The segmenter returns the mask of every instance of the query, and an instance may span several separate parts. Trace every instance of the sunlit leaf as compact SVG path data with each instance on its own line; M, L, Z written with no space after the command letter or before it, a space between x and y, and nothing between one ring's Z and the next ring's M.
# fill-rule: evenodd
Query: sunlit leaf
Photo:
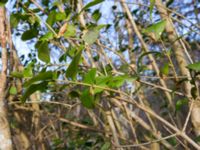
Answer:
M70 37L74 37L76 34L76 27L73 25L68 24L66 30L65 34L64 32L64 37L66 38Z
M54 34L51 32L47 32L47 33L40 37L40 41L48 41L53 39L54 38Z
M33 72L32 72L34 65L34 63L30 63L24 68L23 72L23 76L26 77L32 77L33 76Z
M85 42L90 45L91 44L93 44L98 38L99 34L99 30L97 29L94 29L86 31L86 33L82 36L84 37L82 37Z
M96 68L91 68L93 69L90 69L88 73L84 76L84 82L89 84L93 84L95 80L96 72Z
M165 63L161 69L161 73L165 75L168 75L169 73L169 64L167 63Z
M13 95L17 94L17 90L15 86L11 86L10 90L9 91L10 94Z
M186 67L188 68L195 71L200 71L200 62L196 62L196 63L191 64Z
M150 26L151 27L148 27L142 31L145 33L151 35L152 33L152 36L151 37L156 39L153 40L157 40L156 41L160 39L160 37L162 34L165 28L166 24L166 20L163 20L159 22Z

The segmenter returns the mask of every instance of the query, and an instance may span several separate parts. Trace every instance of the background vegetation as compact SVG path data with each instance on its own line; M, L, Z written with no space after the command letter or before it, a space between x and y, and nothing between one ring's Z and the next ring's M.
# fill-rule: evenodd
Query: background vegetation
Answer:
M199 12L200 3L196 0L187 0L183 1L173 0L162 1L158 0L126 0L40 0L0 1L1 78L0 89L0 149L15 150L35 149L40 150L50 149L54 150L69 149L98 149L102 150L115 149L150 149L154 150L165 149L200 149L198 143L200 139L200 105L199 101L200 45L199 41L200 17Z

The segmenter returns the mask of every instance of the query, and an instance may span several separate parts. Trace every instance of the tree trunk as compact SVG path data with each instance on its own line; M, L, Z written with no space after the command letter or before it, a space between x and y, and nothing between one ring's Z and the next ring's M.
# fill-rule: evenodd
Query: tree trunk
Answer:
M6 35L7 37L6 30L6 20L5 9L4 7L0 7L0 29L1 55L2 65L1 69L1 73L0 92L0 149L5 150L12 150L12 142L11 137L10 128L7 115L7 102L5 98L6 97L7 87L7 68L8 64L7 53L7 49L6 44L7 46L7 41Z

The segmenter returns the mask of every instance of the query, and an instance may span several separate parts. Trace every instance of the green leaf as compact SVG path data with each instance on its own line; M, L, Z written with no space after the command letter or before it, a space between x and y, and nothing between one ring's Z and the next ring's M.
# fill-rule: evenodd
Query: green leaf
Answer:
M150 18L152 21L152 16L153 8L155 4L155 0L150 0L150 8L149 6L150 10Z
M66 18L66 14L61 12L57 12L55 16L56 20L57 21L61 21L65 19Z
M34 65L34 63L29 63L25 68L23 71L23 76L26 77L32 77L33 76L33 72L32 72Z
M90 108L94 108L95 104L94 100L94 96L91 94L89 89L87 89L83 91L81 96L80 99L84 107L85 106L87 108L92 109Z
M9 0L1 0L0 2L0 6L4 6L8 1Z
M101 18L102 14L100 13L99 9L98 9L94 11L92 15L92 18L96 21L97 21Z
M105 0L92 0L94 1L90 2L82 8L81 12L91 7L103 2Z
M67 27L67 29L65 33L64 34L65 39L66 38L70 37L74 37L76 34L76 27L74 25L70 25L70 23Z
M200 142L200 135L196 137L195 137L194 141L196 142Z
M10 94L12 95L16 95L17 94L17 90L15 86L12 86L9 91Z
M89 84L93 84L95 80L96 72L96 68L94 68L90 69L90 70L84 77L84 82Z
M143 30L144 33L149 34L153 34L155 39L155 40L159 40L161 35L162 35L163 32L165 28L166 24L166 20L163 20L159 22L155 24L154 24L147 28Z
M109 86L107 85L109 80L110 80L110 76L98 76L97 78L96 76L95 82L97 86L104 87L105 88ZM102 88L96 88L95 86L94 90L94 94L100 93L101 92L105 90Z
M38 58L44 62L49 63L50 61L50 51L48 46L48 42L44 41L41 42L40 40L35 46L38 50Z
M51 32L47 32L47 33L40 37L40 41L48 41L53 39L54 38L54 34Z
M165 75L168 75L169 73L169 64L167 63L165 63L163 67L161 69L161 73Z
M39 32L37 32L39 31L35 28L28 30L23 33L21 37L22 40L24 41L29 40L33 38L37 37Z
M110 150L111 148L111 143L109 142L105 142L101 148L100 150Z
M85 42L90 45L94 43L98 38L99 34L99 30L97 29L94 29L86 31L86 33L82 36L84 37L82 37Z
M123 85L126 80L130 79L131 78L126 75L120 75L122 76L118 76L110 77L110 79L108 83L108 86L112 88L117 88Z
M196 72L200 71L200 62L196 62L196 63L191 64L186 67L190 69L196 71L198 71Z
M15 26L16 28L20 20L20 15L17 13L12 13L10 16L10 23L11 27L15 28Z
M56 11L54 9L52 12L51 10L46 21L48 25L49 24L51 27L56 21Z
M183 106L188 104L188 99L184 98L179 100L176 102L176 111L178 111L182 108L180 107L184 107Z
M30 85L25 91L21 98L21 102L23 102L24 103L28 97L32 94L37 91L45 91L47 88L48 82L41 82L43 83L34 84Z
M170 138L166 141L169 141L170 144L174 146L178 145L177 144L177 141L175 137L171 137L173 138Z
M37 75L32 78L24 83L24 86L27 87L34 83L39 81L43 81L52 80L54 76L54 73L52 71L49 71L45 72L41 72Z
M78 70L78 66L81 58L83 48L82 47L80 48L79 49L77 53L74 57L72 61L66 71L66 77L71 78L73 80L75 80Z
M22 72L17 72L15 71L11 73L11 76L14 77L19 78L23 78L24 77Z

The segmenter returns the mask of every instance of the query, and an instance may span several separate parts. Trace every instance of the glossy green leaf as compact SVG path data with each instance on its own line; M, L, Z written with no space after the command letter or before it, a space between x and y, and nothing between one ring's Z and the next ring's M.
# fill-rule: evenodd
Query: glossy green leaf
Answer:
M95 104L94 100L94 96L91 94L89 89L87 89L83 91L81 96L80 99L84 107L85 106L87 108L92 109L90 108L94 108Z
M188 99L184 98L185 99L181 99L176 102L176 111L178 111L182 108L180 107L184 107L183 106L188 104Z
M153 34L155 39L155 40L159 40L161 35L162 35L163 32L165 28L166 24L166 20L163 20L159 22L150 26L151 27L148 27L142 31L147 34Z
M42 92L46 90L47 88L48 82L41 82L43 83L34 84L30 85L25 91L21 98L21 101L24 103L28 97L32 94L37 91L41 91Z
M66 73L66 77L71 78L73 80L75 80L78 70L78 66L81 58L83 48L79 48L79 50L75 56L74 57L72 61L67 69Z
M37 29L35 28L28 30L23 33L21 37L22 40L24 41L32 39L38 36L38 32L39 33Z
M34 83L39 81L43 81L52 80L54 75L52 71L49 71L45 72L41 72L35 76L33 77L29 80L24 83L24 86L27 87Z
M38 49L38 58L44 62L49 63L50 61L50 51L48 46L48 42L44 41L40 42L40 40L36 45L35 47Z
M10 90L9 91L10 94L12 95L16 95L17 94L17 90L15 86L11 86Z
M104 0L92 0L94 1L90 2L84 6L82 10L81 11L81 12L89 8L98 4L102 3Z
M89 84L93 84L95 80L96 72L96 68L91 68L93 69L90 69L88 73L84 76L84 82Z
M186 67L190 69L196 71L198 71L196 72L200 71L200 62L196 62L196 63L191 64Z

